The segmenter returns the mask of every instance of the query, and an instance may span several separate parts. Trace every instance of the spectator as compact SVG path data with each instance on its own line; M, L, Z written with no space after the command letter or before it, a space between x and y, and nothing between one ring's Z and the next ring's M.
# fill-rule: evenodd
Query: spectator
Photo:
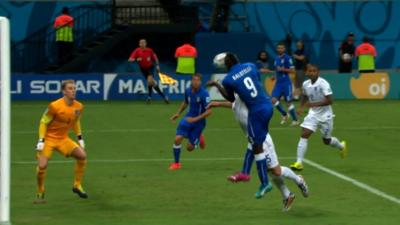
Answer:
M349 34L348 32L347 39L343 41L339 49L339 73L351 73L352 71L352 61L354 54L355 50L354 39L354 34L350 32Z
M358 69L360 73L371 73L375 72L375 58L377 54L375 47L370 43L370 39L369 38L365 36L363 39L363 43L358 46L355 53L358 59Z
M256 64L258 69L261 74L271 73L273 71L269 70L268 55L268 53L266 51L262 51L258 53Z
M189 74L193 75L195 72L195 60L197 56L197 49L189 43L186 43L181 46L177 48L175 54L175 58L177 58L177 65L176 72L179 73L185 74Z
M304 79L305 71L308 59L308 58L305 51L304 44L301 40L296 43L296 49L293 55L295 68L296 69L295 78L295 83L294 100L299 100L299 97L301 93L302 83L303 85Z
M65 64L66 60L68 60L69 56L70 56L73 49L73 40L74 42L73 35L74 19L73 17L69 15L69 10L66 6L62 10L62 14L56 18L54 24L54 28L56 31L56 41L58 53L58 64L61 65Z

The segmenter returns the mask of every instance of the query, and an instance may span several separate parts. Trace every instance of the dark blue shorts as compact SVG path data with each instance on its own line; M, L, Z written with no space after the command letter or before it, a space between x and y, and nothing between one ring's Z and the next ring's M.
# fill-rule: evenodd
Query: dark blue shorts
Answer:
M254 144L261 145L263 144L269 131L269 124L271 117L272 119L273 112L273 108L271 107L267 107L258 110L254 112L249 112L248 119L248 131L249 139L250 143Z
M276 83L272 92L272 97L273 97L279 100L282 96L283 96L286 102L291 102L293 97L292 85L291 82L286 82L284 83Z
M186 121L186 117L184 117L180 122L178 126L176 131L176 135L182 136L188 139L189 143L190 143L193 145L198 145L199 143L199 138L203 131L205 127L205 124L203 123L190 123Z

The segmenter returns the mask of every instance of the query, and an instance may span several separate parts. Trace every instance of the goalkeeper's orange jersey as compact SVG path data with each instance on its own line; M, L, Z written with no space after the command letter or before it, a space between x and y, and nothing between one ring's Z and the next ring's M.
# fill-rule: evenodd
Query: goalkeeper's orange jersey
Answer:
M74 100L72 105L68 105L65 101L63 97L59 99L54 101L49 104L46 114L47 116L52 118L51 122L47 126L47 130L45 138L59 139L63 139L67 137L70 129L74 127L75 124L79 119L83 109L83 104L75 100Z

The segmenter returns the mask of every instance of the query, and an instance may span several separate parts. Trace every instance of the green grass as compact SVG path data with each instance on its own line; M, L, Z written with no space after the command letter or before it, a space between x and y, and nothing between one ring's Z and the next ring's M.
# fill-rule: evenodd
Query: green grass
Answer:
M302 173L308 181L311 193L308 199L303 198L295 185L287 180L288 186L297 196L294 206L289 213L281 213L282 203L277 187L263 199L257 201L253 196L259 184L254 165L252 182L233 184L226 181L226 176L241 169L241 158L246 148L246 139L236 123L230 110L216 109L209 119L205 133L207 144L206 151L182 152L183 169L179 171L167 171L176 125L170 122L169 118L177 109L179 103L146 105L141 102L87 102L82 122L89 162L83 185L90 195L88 200L79 199L71 192L73 173L73 162L60 164L50 162L46 184L47 205L32 205L36 189L34 164L17 164L34 160L38 122L47 102L14 102L12 109L12 191L11 208L13 224L46 225L88 224L141 225L153 224L168 225L227 224L231 225L274 224L289 224L304 225L315 224L366 225L370 224L397 225L400 220L400 205L382 198L345 181L307 165ZM336 101L333 107L336 115L334 136L348 141L350 153L347 159L341 160L337 152L321 142L319 132L311 138L307 158L338 172L358 180L400 199L400 163L400 149L398 144L400 129L400 103L396 101ZM282 166L290 164L295 156L300 129L279 125L279 114L275 113L270 128ZM95 162L96 160L112 160L143 159L167 159L167 161L113 162ZM189 159L238 158L231 160L184 161ZM58 154L54 154L53 161L66 160Z

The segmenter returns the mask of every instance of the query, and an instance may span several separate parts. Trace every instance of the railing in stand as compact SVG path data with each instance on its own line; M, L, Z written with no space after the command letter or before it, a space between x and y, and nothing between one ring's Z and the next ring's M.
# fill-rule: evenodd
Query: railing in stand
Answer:
M57 53L55 39L56 32L52 22L41 29L32 34L27 38L17 43L12 46L12 70L15 72L43 72L48 66L56 63ZM111 28L113 24L113 9L112 5L90 5L88 6L81 6L71 9L70 12L71 16L74 17L74 43L75 49L81 48L94 40L99 35Z

